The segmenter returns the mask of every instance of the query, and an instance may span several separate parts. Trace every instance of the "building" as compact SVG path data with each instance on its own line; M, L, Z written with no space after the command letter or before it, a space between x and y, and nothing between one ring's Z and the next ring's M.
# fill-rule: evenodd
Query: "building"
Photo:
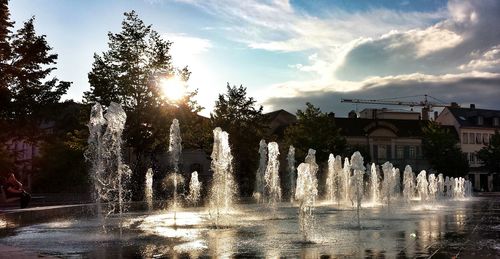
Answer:
M435 120L443 125L449 125L454 127L460 136L460 144L462 152L466 153L468 158L470 169L469 178L473 183L475 190L492 191L498 191L500 186L499 172L488 172L481 162L477 157L476 153L482 148L489 143L491 137L496 130L500 130L500 111L496 110L477 109L473 103L467 108L462 108L455 104L445 108Z
M371 109L366 109L362 110L359 114L359 118L370 119L388 119L411 120L420 120L421 114L418 112L403 110L395 110L384 108L380 109L376 109L370 108Z
M391 162L394 166L402 170L406 165L410 165L415 172L429 169L429 164L427 160L423 158L422 151L422 139L423 135L422 128L425 124L425 121L419 120L389 119L345 118L335 118L336 126L342 131L339 133L345 137L348 145L356 148L363 149L368 153L369 157L365 158L365 162L372 162L381 165L387 161Z

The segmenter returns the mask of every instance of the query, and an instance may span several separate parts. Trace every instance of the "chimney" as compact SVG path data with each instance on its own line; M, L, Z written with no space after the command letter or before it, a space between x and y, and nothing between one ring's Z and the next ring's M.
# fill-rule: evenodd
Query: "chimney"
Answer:
M434 111L434 120L436 120L438 116L438 112L436 111Z
M470 103L472 104L470 104L470 109L473 110L475 109L475 104Z
M450 106L452 108L459 108L459 106L457 102L452 102Z

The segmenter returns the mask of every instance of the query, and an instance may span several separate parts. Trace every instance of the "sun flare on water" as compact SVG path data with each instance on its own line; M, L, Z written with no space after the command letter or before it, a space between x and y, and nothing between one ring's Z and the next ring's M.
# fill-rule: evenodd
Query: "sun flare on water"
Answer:
M165 79L161 79L160 82L160 86L164 97L171 101L176 102L182 99L187 93L187 89L186 82L181 79L182 78L177 77L173 77L171 78Z

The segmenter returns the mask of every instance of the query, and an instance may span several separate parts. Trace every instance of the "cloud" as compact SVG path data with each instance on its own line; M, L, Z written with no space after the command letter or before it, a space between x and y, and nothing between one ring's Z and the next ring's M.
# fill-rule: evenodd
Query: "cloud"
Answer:
M170 52L173 58L172 60L175 66L182 67L187 65L192 64L197 62L197 56L209 50L213 46L210 40L187 35L182 33L166 33L162 35L163 38L172 42Z

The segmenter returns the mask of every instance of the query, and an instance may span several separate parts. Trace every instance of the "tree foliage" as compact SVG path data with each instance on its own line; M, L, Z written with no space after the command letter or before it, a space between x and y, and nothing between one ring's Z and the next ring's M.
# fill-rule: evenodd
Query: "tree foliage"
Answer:
M241 195L250 195L252 191L253 185L255 178L255 169L257 165L258 149L258 144L263 135L265 129L264 122L264 117L262 113L262 106L256 108L256 99L247 96L246 88L242 86L230 86L228 82L226 94L220 94L215 104L215 108L211 116L212 127L220 127L225 131L229 133L229 139L231 146L234 159L234 168L236 176L240 189Z
M477 156L484 164L487 169L491 172L494 172L499 173L500 171L500 132L497 130L494 135L493 134L487 146L483 147L479 152L478 150Z
M428 160L433 169L440 173L450 177L465 176L469 170L468 162L465 154L460 149L458 140L448 129L433 121L429 121L422 129L423 132L422 149L424 157Z
M307 154L309 148L315 149L317 161L326 161L330 153L336 154L343 154L346 150L346 141L344 137L340 135L340 130L336 127L335 122L327 113L323 113L319 108L310 103L306 103L306 110L298 110L296 114L297 118L297 123L287 128L285 132L285 140L289 145L293 145L296 149L296 155L299 159L303 159Z

